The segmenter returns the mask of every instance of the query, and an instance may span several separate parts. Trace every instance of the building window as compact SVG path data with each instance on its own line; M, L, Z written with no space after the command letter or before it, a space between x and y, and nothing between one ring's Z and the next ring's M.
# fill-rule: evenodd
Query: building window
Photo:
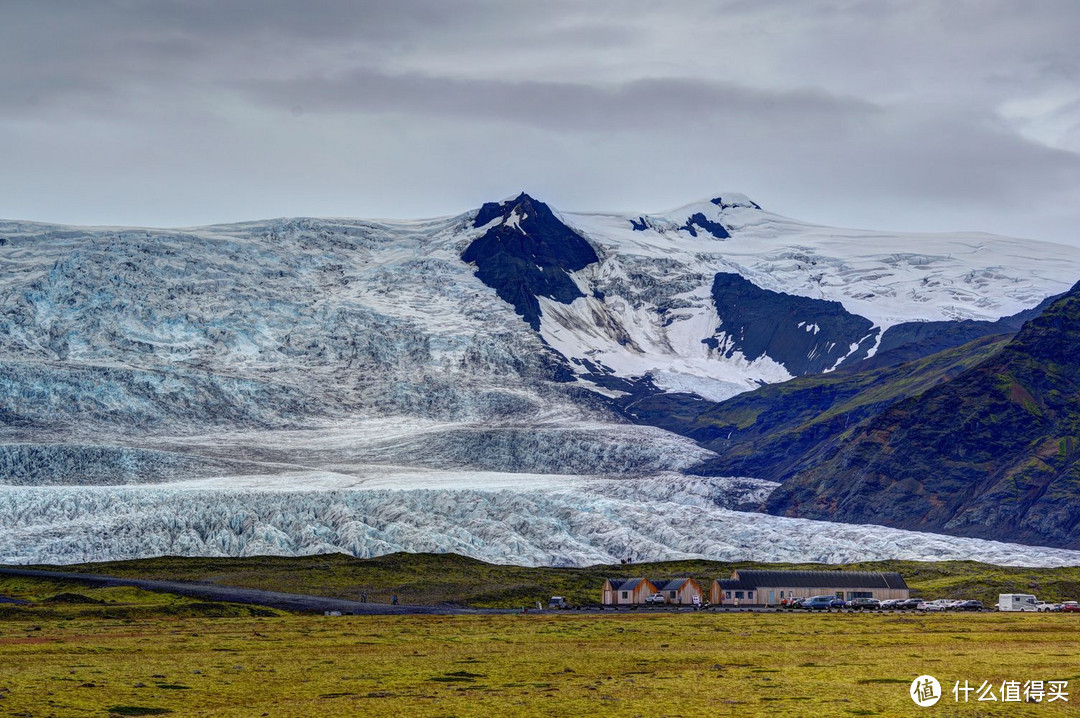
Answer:
M754 596L754 592L753 591L749 591L747 594L747 599L752 600L753 600Z
M725 597L729 599L732 597L731 592L732 591L726 591L725 593Z
M677 594L677 591L673 591L675 590L669 592L671 598L675 598Z
M628 597L628 592L624 591L622 593L622 597L623 599L627 599Z
M735 594L735 598L740 599L744 598L743 597L743 591L736 591Z

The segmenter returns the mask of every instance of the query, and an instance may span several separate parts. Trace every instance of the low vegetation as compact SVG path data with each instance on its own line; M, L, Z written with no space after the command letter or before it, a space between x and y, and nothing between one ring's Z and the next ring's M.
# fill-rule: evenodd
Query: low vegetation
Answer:
M479 616L389 616L158 617L151 620L118 619L101 614L0 620L0 713L7 715L211 715L218 716L405 715L428 716L537 715L638 715L693 716L812 715L816 716L907 715L916 710L907 692L913 677L935 674L946 689L942 704L950 715L992 715L985 703L955 704L950 691L955 681L1000 683L1006 680L1068 680L1074 694L1080 678L1080 636L1070 614L869 615L847 614L533 614ZM1068 703L993 705L994 710L1010 716L1073 715L1077 694Z
M109 620L130 621L169 617L218 617L279 616L280 612L264 607L204 601L163 593L147 591L131 587L92 587L74 582L0 575L0 615L0 625L6 622L33 620Z
M694 577L706 589L716 577L728 577L736 568L897 571L903 575L916 596L931 598L975 598L992 605L999 593L1030 592L1045 600L1080 600L1080 567L1045 569L1003 567L973 562L882 561L848 565L731 563L699 560L576 568L532 568L491 564L452 554L395 554L363 560L338 553L305 557L195 558L170 557L69 566L63 570L136 578L200 581L232 586L360 600L365 593L371 602L389 602L393 594L404 604L450 604L473 607L521 608L560 594L573 604L599 603L602 583L606 577ZM0 577L0 595L21 597L10 592ZM86 592L73 584L62 589Z
M1068 704L955 704L950 690L955 682L1067 680L1074 695L1080 682L1080 620L1074 614L851 614L663 612L546 613L452 616L309 616L233 604L206 602L126 587L98 588L69 581L0 576L0 655L0 715L152 715L279 716L342 715L731 715L907 715L915 709L907 691L915 675L934 674L946 689L942 704L950 715L1056 716L1075 713L1076 694ZM693 575L704 581L748 565L693 561L580 569L535 569L490 565L456 555L396 555L366 561L338 555L297 558L195 559L164 558L66 568L128 576L212 581L232 585L351 597L367 590L372 600L386 600L392 592L415 603L451 602L467 605L527 604L539 597L562 593L577 602L595 601L601 578L610 575ZM987 591L1026 590L1053 599L1080 586L1080 569L1012 569L969 563L888 562L856 566L862 569L900 570L921 593L936 596L985 595Z

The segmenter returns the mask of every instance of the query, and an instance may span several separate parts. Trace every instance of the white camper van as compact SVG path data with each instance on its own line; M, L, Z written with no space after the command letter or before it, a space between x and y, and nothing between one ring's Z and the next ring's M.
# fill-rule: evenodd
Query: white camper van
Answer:
M1038 609L1036 596L1028 594L999 594L999 598L997 606L998 610L1003 611L1025 611L1036 612Z

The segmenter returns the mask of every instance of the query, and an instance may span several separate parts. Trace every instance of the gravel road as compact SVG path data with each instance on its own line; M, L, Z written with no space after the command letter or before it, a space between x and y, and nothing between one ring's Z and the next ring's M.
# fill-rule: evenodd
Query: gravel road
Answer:
M473 609L450 606L400 605L361 602L317 596L269 591L194 582L131 579L102 575L9 568L0 568L0 575L8 575L72 581L94 586L131 586L151 591L170 593L207 600L258 605L292 611L320 613L327 611L339 611L343 613L377 615L449 615L514 613L518 611L505 609Z

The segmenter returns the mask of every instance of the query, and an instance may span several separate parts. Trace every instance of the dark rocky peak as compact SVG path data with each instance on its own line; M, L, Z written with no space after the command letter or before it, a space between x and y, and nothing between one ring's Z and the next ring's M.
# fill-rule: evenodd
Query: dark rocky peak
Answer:
M484 203L478 212L474 221L473 226L477 228L483 227L495 219L500 219L505 222L515 215L527 218L535 216L541 222L551 220L558 221L547 205L533 198L525 192L521 192L517 197L499 202L490 202Z
M663 232L673 229L684 231L694 237L709 236L719 239L728 239L732 236L724 223L723 213L734 208L743 208L761 211L761 207L744 195L730 192L722 197L718 196L708 200L701 200L658 215L641 215L636 219L628 219L634 231L644 231L650 229Z
M501 298L514 306L516 311L535 329L539 329L540 311L537 296L544 296L563 303L570 303L583 295L568 273L600 261L589 242L557 218L546 204L522 192L517 198L499 203L487 203L482 206L473 223L478 228L491 225L483 235L472 242L462 254L462 260L477 265L476 275L486 284L495 289Z
M745 208L751 208L759 211L763 209L755 202L744 196L736 194L729 195L727 200L720 196L710 199L711 203L718 206L723 210L740 207Z
M574 271L598 261L598 257L589 242L562 222L545 203L536 200L524 192L515 198L501 203L485 203L478 214L473 226L482 227L501 217L501 223L491 226L485 234L468 247L463 255L464 261L476 261L479 257L502 251L542 267L554 267Z

